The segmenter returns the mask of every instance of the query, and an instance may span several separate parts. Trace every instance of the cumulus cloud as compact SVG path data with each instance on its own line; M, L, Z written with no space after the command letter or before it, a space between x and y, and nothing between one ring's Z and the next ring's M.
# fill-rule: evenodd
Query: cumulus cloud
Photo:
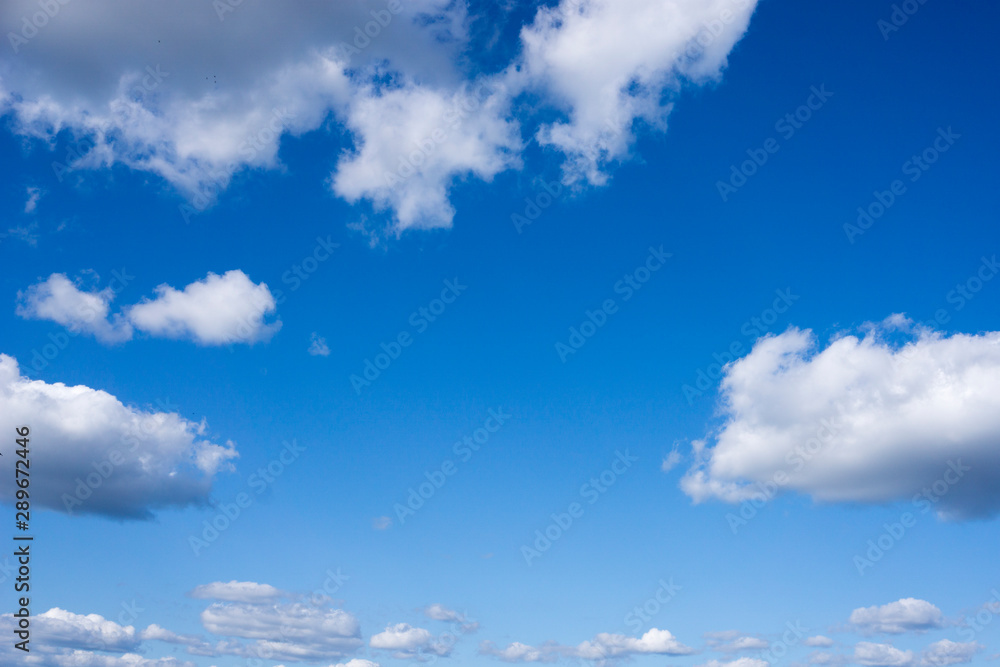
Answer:
M112 0L59 5L58 16L26 38L23 18L38 11L34 0L12 0L0 6L0 30L11 42L12 54L0 55L0 114L9 115L12 131L54 146L59 136L73 140L72 153L56 161L58 175L119 164L161 176L190 200L181 208L186 218L212 204L242 169L279 169L281 140L315 131L347 131L351 147L343 151L329 182L334 192L352 203L363 199L392 212L393 229L449 227L455 214L448 190L462 178L489 181L504 170L519 168L527 135L565 155L565 179L604 183L609 165L627 157L637 119L662 130L672 96L684 82L702 83L719 77L730 51L745 31L757 0L564 0L556 7L541 7L521 32L520 51L507 66L477 73L469 65L469 19L465 3L437 0L317 3L310 0L294 0L278 5L177 0L169 7L121 6ZM535 127L523 129L520 115L545 119ZM450 114L456 105L464 110L458 118ZM562 115L549 123L553 109ZM266 44L254 36L267 33Z
M980 644L973 642L963 643L955 642L947 639L943 639L928 646L922 653L922 664L932 666L942 666L967 663L971 661L975 654L984 648Z
M502 649L498 649L493 642L484 641L479 644L479 653L496 657L506 662L552 662L558 657L549 647L536 648L519 642L514 642Z
M109 320L109 307L116 293L109 287L99 291L84 291L64 274L54 273L45 280L30 286L27 290L18 292L16 314L22 318L54 321L75 333L89 334L105 343L118 343L131 339L133 332L131 325L119 314Z
M315 661L337 659L347 656L362 645L359 623L353 615L341 609L330 609L297 602L277 604L214 603L201 613L201 621L206 630L216 635L256 640L251 646L236 645L217 648L217 652L251 657L270 654L274 660Z
M922 631L942 627L944 620L941 610L927 601L913 598L905 598L885 605L854 609L848 620L857 630L866 635L875 633L898 634L914 631Z
M39 640L50 645L76 649L100 650L121 653L134 651L138 648L140 641L133 626L122 626L97 614L81 615L58 608L54 608L36 617L34 621L34 630Z
M276 301L265 283L255 284L241 270L231 270L220 276L210 272L205 279L189 284L181 291L164 284L156 288L157 298L146 300L129 308L127 314L129 321L138 329L154 336L173 338L190 338L201 345L215 345L245 342L267 341L280 327L281 322L266 323L266 316L276 311Z
M227 583L217 582L198 586L189 593L190 597L198 599L211 599L234 602L257 603L272 601L279 598L288 596L288 594L270 585L253 582L242 582L234 580Z
M150 518L153 509L206 503L216 474L231 467L230 460L238 456L232 441L220 446L207 438L207 424L191 422L174 411L153 411L125 405L111 394L82 385L51 384L22 376L16 359L0 353L0 429L13 433L16 425L31 424L31 437L46 442L46 446L32 449L32 467L39 471L32 478L32 499L35 505L66 512L92 513L121 518ZM13 477L14 456L0 457L0 473ZM0 501L14 502L14 485L0 486Z
M480 646L480 653L495 656L510 662L534 662L547 661L562 656L570 657L601 662L643 654L678 655L685 655L693 653L693 649L680 643L669 631L652 628L640 637L630 637L622 634L600 633L590 640L585 641L575 646L563 646L550 641L538 648L519 643L513 643L500 650L490 642L483 642Z
M406 623L387 626L385 630L372 636L369 641L369 645L373 648L394 651L393 656L400 659L411 659L415 657L421 652L425 652L441 656L449 655L452 647L450 644L436 639L433 634L424 628L414 627Z
M676 3L659 0L562 0L557 6L540 8L532 24L522 30L521 37L524 48L520 74L527 87L537 89L566 113L567 119L541 125L535 136L540 143L565 153L564 182L582 179L594 184L604 184L608 165L627 156L633 136L632 125L639 118L652 126L663 127L671 106L663 100L685 81L703 82L718 77L726 64L728 54L747 29L756 0L684 0Z
M21 317L54 321L77 333L88 333L104 343L115 343L131 340L135 329L155 337L186 338L202 345L217 345L239 343L252 343L269 340L281 326L281 321L267 322L268 316L276 312L276 300L265 283L255 284L241 270L231 270L220 276L210 272L204 279L196 281L179 290L165 284L156 287L156 299L146 299L109 318L109 305L115 294L111 287L98 291L84 291L62 274L55 274L19 293L16 312Z
M354 103L346 120L348 127L360 138L357 150L341 159L331 181L334 192L353 204L362 198L370 199L377 209L391 208L395 213L399 229L450 227L455 212L449 201L448 187L458 176L471 175L488 182L499 172L520 165L519 153L521 142L517 124L505 118L509 98L504 88L480 82L473 90L438 90L410 83L377 95L368 91Z
M946 335L923 329L905 335L905 343L890 342L890 327L873 325L864 336L842 335L820 350L812 331L794 329L758 340L749 355L726 366L721 386L720 409L726 421L708 440L695 442L696 462L681 481L681 488L697 502L714 497L731 503L747 500L767 487L805 492L818 501L880 503L913 499L922 492L932 497L940 516L953 519L988 516L1000 509L1000 342L1000 332Z
M908 650L904 651L896 648L889 644L865 642L860 642L855 646L854 659L858 664L874 667L907 667L914 664L915 657L913 651Z

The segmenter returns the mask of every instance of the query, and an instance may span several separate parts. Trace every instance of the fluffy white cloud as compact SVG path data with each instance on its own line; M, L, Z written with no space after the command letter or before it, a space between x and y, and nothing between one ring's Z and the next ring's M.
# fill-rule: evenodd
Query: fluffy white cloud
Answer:
M921 631L941 627L944 621L941 610L927 601L913 598L905 598L885 605L854 609L849 618L849 622L864 634L882 633L897 634L914 631Z
M607 164L626 157L631 142L633 121L640 119L651 125L662 127L671 107L663 99L685 80L700 82L719 76L727 61L727 55L746 30L757 0L562 0L557 6L540 8L532 24L521 31L524 48L522 68L514 78L523 78L526 86L536 88L566 112L569 119L542 125L535 136L542 145L552 146L565 153L564 180L569 183L581 178L595 184L605 183Z
M249 646L236 645L217 648L217 652L250 657L269 655L275 660L316 661L343 658L362 645L358 621L354 616L344 610L319 607L296 602L285 604L214 603L201 613L201 621L206 630L216 635L257 640Z
M8 36L12 53L0 54L0 109L15 132L52 144L61 132L76 139L72 154L57 157L59 175L118 164L160 175L190 199L184 215L208 207L241 169L278 167L282 137L346 128L354 145L344 152L330 181L334 192L352 202L364 199L393 211L393 230L448 226L455 214L447 191L457 180L470 177L488 181L504 170L519 167L525 137L511 111L526 92L535 110L539 99L560 109L566 118L526 133L566 154L566 177L604 183L607 165L627 155L636 118L661 128L669 106L662 100L683 81L701 82L718 76L732 47L744 32L757 0L565 0L556 8L542 7L521 35L522 53L498 75L470 74L467 3L435 0L318 3L311 0L292 0L278 5L177 0L168 7L137 5L123 8L113 0L60 4L56 15L37 31L26 18L39 11L35 0L13 0L0 5L0 33ZM472 98L464 115L457 123L449 110ZM255 36L269 34L265 44Z
M436 639L427 629L412 626L406 623L399 624L387 626L385 630L372 636L369 641L369 645L374 648L394 651L393 656L402 659L412 659L421 651L441 656L450 655L452 644Z
M858 664L874 667L907 667L914 664L914 652L909 650L904 651L896 648L889 644L865 642L860 642L855 646L854 659Z
M519 153L521 142L517 124L506 119L507 92L502 86L483 81L473 88L440 90L407 82L400 87L377 94L369 89L355 101L345 121L358 138L359 147L355 152L342 158L332 179L333 191L352 203L364 198L371 200L378 209L391 208L395 213L399 229L414 228L450 227L455 212L449 201L447 188L455 178L470 174L489 182L497 173L520 165Z
M43 193L41 189L37 187L28 187L26 190L27 199L24 208L24 213L29 214L34 212Z
M189 593L190 597L198 599L210 599L235 602L256 603L266 602L288 596L286 593L270 585L253 582L242 582L234 580L227 583L223 582L216 582L198 586Z
M1000 332L947 336L921 329L902 347L886 341L893 324L873 325L863 337L844 335L820 350L812 332L795 329L759 340L748 355L727 366L721 386L720 409L727 420L714 437L714 447L695 441L696 462L681 481L682 489L697 502L713 497L737 503L768 490L789 489L809 494L819 501L883 503L925 495L943 517L960 518L989 515L1000 509L1000 342Z
M281 326L281 322L265 323L266 316L276 311L276 301L265 283L255 284L241 270L231 270L220 276L210 272L205 279L189 284L181 291L164 284L156 288L157 298L146 300L129 308L127 314L129 321L138 329L155 336L174 338L189 337L201 345L211 345L268 340Z
M22 376L16 359L0 353L0 429L13 434L16 425L31 424L31 437L46 443L45 447L32 448L32 496L35 505L63 511L101 514L122 518L148 518L156 508L204 503L208 498L215 474L231 467L229 461L238 455L232 442L219 445L206 438L206 422L192 423L176 412L148 411L126 405L108 393L81 385L50 384ZM0 457L0 473L13 480L14 456ZM15 485L0 485L0 501L14 502Z
M669 631L653 628L640 637L630 637L622 634L600 633L591 640L585 641L576 646L563 646L553 642L549 642L539 647L534 647L516 642L498 650L492 642L481 642L479 649L480 654L495 656L509 662L546 662L564 656L600 662L642 654L685 655L693 653L693 649L680 643Z
M204 279L190 283L182 291L165 284L156 287L156 299L146 299L109 318L109 305L115 294L111 287L99 291L84 292L63 274L55 274L18 294L17 314L22 317L55 321L76 333L87 333L106 343L117 343L132 339L134 330L144 331L151 336L173 338L188 338L203 346L266 341L280 329L281 321L267 322L268 316L276 311L276 300L265 283L255 284L241 270L231 270L220 276L210 272Z
M18 292L18 303L15 313L23 318L51 320L76 333L90 334L104 343L116 343L129 340L133 333L131 326L120 314L109 320L109 306L115 295L110 287L100 291L83 291L63 274L54 273L47 279L31 286L24 292Z
M41 642L49 645L77 649L100 650L114 652L131 652L138 648L140 641L134 626L122 626L97 614L81 615L58 608L53 608L34 618L34 631Z
M502 649L498 649L492 642L482 641L479 647L479 653L496 657L506 662L550 662L555 660L557 656L549 647L538 648L518 642L514 642Z
M682 644L667 630L652 628L639 638L631 637L620 634L600 633L592 640L581 642L571 654L584 659L598 660L621 657L636 654L651 654L684 655L692 653L693 649Z
M364 659L359 659L352 659L345 663L339 663L335 665L331 665L330 667L380 667L379 663L378 663Z
M922 661L923 665L940 666L967 663L971 661L975 654L983 648L980 644L973 642L963 643L955 642L947 639L943 639L928 646L922 653Z

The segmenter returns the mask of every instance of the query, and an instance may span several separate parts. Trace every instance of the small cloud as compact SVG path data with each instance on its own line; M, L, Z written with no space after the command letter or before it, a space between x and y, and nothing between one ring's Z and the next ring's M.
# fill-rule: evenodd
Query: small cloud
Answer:
M807 638L804 642L804 645L811 647L829 647L834 644L833 640L822 635L818 635Z
M682 460L682 456L679 451L679 444L675 443L671 452L664 457L661 465L661 469L664 473L668 472L678 465Z
M26 193L28 197L25 204L24 211L25 214L29 214L35 211L37 204L43 193L41 189L36 187L28 187Z
M379 531L386 530L391 527L393 523L391 518L387 516L380 516L382 517L377 517L372 520L372 525L374 529Z
M325 338L321 337L316 331L311 334L311 343L308 349L308 354L315 356L329 356L330 351Z

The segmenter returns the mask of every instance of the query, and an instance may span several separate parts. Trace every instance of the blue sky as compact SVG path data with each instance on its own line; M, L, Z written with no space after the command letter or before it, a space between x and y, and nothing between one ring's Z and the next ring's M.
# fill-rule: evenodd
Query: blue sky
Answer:
M11 557L3 562L4 664L129 667L558 663L704 666L989 664L1000 652L996 519L1000 506L1000 289L997 232L994 7L981 3L799 3L765 0L491 3L225 4L53 5L42 22L38 2L17 0L0 9L0 152L0 301L6 304L0 349L0 495L14 524L14 426L32 427L32 653L14 649ZM370 43L354 42L372 20Z

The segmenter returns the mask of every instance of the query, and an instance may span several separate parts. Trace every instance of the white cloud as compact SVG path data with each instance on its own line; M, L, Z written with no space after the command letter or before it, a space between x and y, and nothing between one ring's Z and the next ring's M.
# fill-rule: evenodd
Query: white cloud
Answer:
M496 657L506 662L550 662L555 660L557 656L548 648L538 648L518 642L513 643L502 649L498 649L492 642L482 641L479 647L479 653Z
M330 350L325 339L316 332L311 333L310 346L307 353L314 356L329 356Z
M434 603L423 610L427 617L435 620L459 624L462 633L468 633L475 632L479 627L479 623L474 621L468 622L465 615L437 603Z
M58 608L53 608L34 618L33 629L40 641L50 645L75 649L85 649L118 652L131 652L138 648L140 641L133 626L122 626L97 614L81 615Z
M884 633L891 634L900 634L913 631L921 631L942 627L944 620L941 610L927 601L913 598L905 598L885 605L854 609L849 618L849 622L864 634Z
M886 342L886 329L875 324L862 338L846 334L819 350L812 332L795 329L759 340L748 355L726 367L721 387L720 407L725 419L710 448L696 442L697 461L681 481L681 488L697 502L714 497L729 502L742 502L767 487L808 493L818 501L880 503L912 499L934 485L933 499L941 517L960 518L989 515L1000 509L1000 339L1000 332L946 336L921 329L902 347Z
M119 343L130 339L133 333L131 325L119 315L109 320L109 306L115 295L110 287L100 291L83 291L63 274L54 273L47 279L31 286L24 292L18 292L16 314L22 318L50 320L62 325L73 332L90 334L104 343Z
M379 663L378 663L364 659L359 659L352 659L345 663L339 663L335 665L331 665L330 667L380 667Z
M43 193L39 187L28 187L26 190L27 199L24 208L24 213L29 214L34 212Z
M373 529L383 531L381 530L386 530L392 526L393 522L391 518L387 516L381 516L379 517L375 517L372 521Z
M874 667L908 667L914 663L914 653L908 650L903 651L888 644L865 642L860 642L855 646L854 659L858 664Z
M288 594L270 585L253 582L242 582L233 580L227 583L223 582L216 582L198 586L189 593L190 597L198 599L211 599L234 602L257 603L272 601Z
M455 214L448 190L462 178L489 181L504 170L520 168L525 133L566 154L565 176L603 184L609 164L627 157L637 118L662 129L669 106L662 101L684 82L702 83L720 76L730 50L744 33L757 0L566 0L557 8L542 7L521 34L522 53L497 75L469 74L469 18L466 3L430 0L317 3L311 0L290 0L279 5L176 0L170 7L121 6L112 0L94 0L86 5L60 4L57 17L0 58L0 114L8 114L13 132L53 145L60 131L73 136L83 157L56 156L62 178L69 169L103 169L118 164L159 175L190 199L190 212L208 207L242 169L277 169L282 138L346 128L355 146L342 154L330 182L335 193L349 201L369 200L378 209L392 209L394 233L410 228L449 227ZM23 17L38 11L35 0L11 0L0 5L0 34L20 35ZM511 110L527 97L527 116L550 117L537 103L555 106L566 118L524 132ZM490 91L460 123L449 121L448 110L484 83ZM410 177L386 180L402 163L419 161ZM255 36L269 34L265 44Z
M377 209L392 208L398 223L397 229L450 227L455 212L449 201L448 187L456 178L470 174L486 182L505 169L519 166L520 136L516 122L506 119L507 91L499 84L481 81L475 88L438 90L408 82L397 88L378 93L371 89L364 89L352 106L345 123L358 137L359 149L341 159L331 181L334 192L352 203L364 198L372 200Z
M678 445L676 443L674 447L664 458L661 464L661 472L668 472L678 465L683 459L682 455L680 454Z
M32 499L36 507L42 506L61 511L93 513L122 518L149 518L155 508L206 503L216 473L232 466L228 462L238 455L231 441L221 446L206 438L207 424L190 422L176 412L149 411L125 405L109 393L81 385L50 384L22 376L16 359L0 353L0 429L13 433L16 425L31 424L31 435L48 445L32 449L32 463L39 473L32 477ZM0 473L13 478L14 456L0 457ZM15 486L0 485L0 500L13 503Z
M652 628L639 638L631 637L620 634L600 633L592 640L581 642L571 654L582 659L599 660L621 657L636 654L650 654L683 655L692 653L693 649L682 644L667 630Z
M126 315L135 328L155 336L173 338L190 338L201 345L218 345L230 343L266 341L281 327L280 321L265 323L266 316L276 311L276 301L265 283L255 284L241 270L231 270L220 276L210 272L205 279L189 284L181 291L164 284L156 288L157 298L146 300L129 308Z
M261 605L240 603L214 603L201 613L201 620L206 630L216 635L258 640L248 647L220 647L216 652L253 657L263 654L272 656L273 660L316 661L343 658L362 645L358 621L352 614L339 609L327 609L299 603Z
M385 630L372 636L369 641L369 645L373 648L394 651L393 656L399 659L411 659L417 656L418 652L426 652L441 656L448 655L451 650L451 645L435 639L434 635L424 628L414 627L406 623L387 626Z
M814 647L829 647L834 644L833 640L823 635L817 635L815 636L809 637L803 642L805 646Z
M975 654L983 648L980 644L974 642L960 643L946 639L942 639L928 646L923 652L922 661L923 665L940 666L967 663L971 661Z
M746 30L756 4L756 0L562 0L557 7L541 7L532 24L521 31L524 53L521 73L526 85L541 90L554 104L565 110L569 119L542 125L535 136L540 143L565 152L564 179L568 183L582 178L594 184L605 183L608 164L626 157L631 143L633 122L638 119L662 128L671 106L662 101L666 94L677 90L684 79L701 83L719 76L727 61L727 55Z
M267 322L268 316L276 311L276 300L265 283L255 284L241 270L231 270L220 276L210 272L204 279L195 281L179 291L165 284L156 287L156 299L146 299L109 318L109 306L116 293L109 287L101 291L84 292L63 274L55 274L19 293L16 313L21 317L54 321L77 333L91 334L103 343L117 343L130 340L135 329L155 337L188 338L201 345L217 345L239 343L252 343L269 340L281 327L281 321Z
M498 649L492 642L481 642L479 652L484 655L492 655L509 662L548 662L562 656L594 661L602 664L608 661L643 654L678 655L687 655L693 653L693 649L680 643L669 631L652 628L640 637L630 637L622 634L600 633L591 640L585 641L575 646L563 646L553 642L548 642L539 647L534 647L517 642L513 643L502 649Z

